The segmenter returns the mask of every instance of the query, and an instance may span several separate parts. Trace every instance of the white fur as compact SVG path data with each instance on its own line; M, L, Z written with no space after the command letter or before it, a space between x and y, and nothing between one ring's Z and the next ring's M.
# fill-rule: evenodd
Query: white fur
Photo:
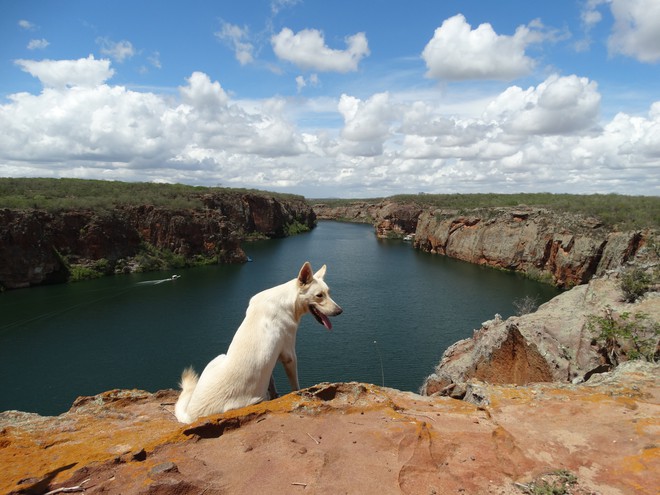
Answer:
M191 367L184 370L181 380L182 391L175 407L175 415L180 422L189 423L202 416L219 413L253 404L269 398L269 386L273 370L278 360L283 364L292 390L299 390L295 347L296 333L301 317L308 312L317 313L316 319L330 330L331 326L327 316L339 315L343 310L330 298L328 287L323 280L326 269L325 265L313 275L310 263L306 262L295 279L257 294L251 298L244 320L237 330L226 354L219 355L209 363L199 377Z

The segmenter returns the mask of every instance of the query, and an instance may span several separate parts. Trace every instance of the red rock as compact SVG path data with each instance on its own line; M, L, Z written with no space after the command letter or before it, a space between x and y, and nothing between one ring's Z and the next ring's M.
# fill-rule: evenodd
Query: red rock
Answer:
M570 287L588 282L595 275L603 275L608 270L620 267L644 251L644 246L651 244L655 231L633 232L611 232L593 219L576 215L560 214L539 208L518 207L514 208L493 208L474 210L467 214L460 214L456 211L438 209L425 211L419 216L415 238L415 246L423 250L474 263L523 272L539 278L548 277L557 286Z
M0 493L38 493L63 487L84 486L86 493L158 494L191 493L347 493L376 494L523 493L520 487L551 471L568 470L578 478L572 493L629 494L655 494L660 482L660 450L657 445L660 412L657 373L660 367L647 364L626 365L583 385L538 384L530 387L479 384L485 400L483 407L444 397L426 397L365 384L322 384L269 402L202 419L191 425L178 424L171 413L176 394L172 392L115 391L79 401L68 413L52 418L13 412L0 413Z

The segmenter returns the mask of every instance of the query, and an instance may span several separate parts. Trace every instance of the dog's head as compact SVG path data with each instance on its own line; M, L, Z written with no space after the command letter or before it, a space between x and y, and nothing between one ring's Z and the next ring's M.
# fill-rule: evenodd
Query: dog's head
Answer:
M317 321L329 330L332 330L332 325L328 317L341 314L343 310L338 304L333 301L329 294L329 287L323 280L326 270L326 264L314 274L312 268L309 262L305 262L300 271L297 279L300 299L304 307L304 312L308 311L314 316Z

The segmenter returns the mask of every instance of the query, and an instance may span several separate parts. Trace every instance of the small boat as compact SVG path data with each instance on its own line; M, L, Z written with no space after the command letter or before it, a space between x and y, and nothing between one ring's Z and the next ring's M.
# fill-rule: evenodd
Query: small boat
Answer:
M415 235L413 232L412 234L408 234L403 237L403 240L406 241L410 242L414 240Z

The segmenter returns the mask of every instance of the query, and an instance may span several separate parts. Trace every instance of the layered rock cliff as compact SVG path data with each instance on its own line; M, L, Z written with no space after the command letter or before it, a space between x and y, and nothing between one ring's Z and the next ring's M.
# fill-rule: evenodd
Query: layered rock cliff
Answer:
M331 206L319 203L312 206L318 218L322 220L334 220L358 223L367 223L375 226L377 236L383 238L401 238L416 231L418 218L424 209L416 204L405 204L389 201L384 201L376 203L370 203L362 201L336 206Z
M568 287L585 283L595 275L601 275L647 253L654 246L656 234L653 230L626 232L613 232L606 228L596 219L567 214L561 214L540 208L518 207L475 210L465 213L443 210L425 211L419 216L414 244L419 249L474 263L522 272L540 278L548 278L557 286Z
M650 229L620 232L605 227L598 219L533 207L508 207L486 208L463 211L423 207L415 204L403 204L386 200L377 203L357 202L339 206L313 205L318 218L367 223L371 223L379 237L414 237L414 245L417 249L473 263L521 272L533 277L550 282L560 287L570 287L588 282L594 276L599 276L638 258L646 257L650 251L657 249L657 231Z
M247 259L239 244L242 240L249 236L283 237L292 232L314 228L316 215L302 198L281 199L261 194L223 193L205 195L201 198L205 207L197 209L173 209L149 205L133 206L119 206L113 209L100 211L82 210L52 212L41 210L0 210L0 288L11 289L67 281L71 265L93 266L107 273L145 269L140 263L140 254L151 249L166 251L188 263L197 256L223 263L243 262Z
M660 451L657 440L660 392L657 365L634 363L580 385L537 384L530 387L480 384L481 406L445 397L426 397L361 383L322 384L261 404L202 419L188 426L177 423L172 413L176 392L111 391L94 397L79 398L70 411L56 418L12 411L0 413L0 492L12 494L76 493L169 494L294 494L298 493L401 494L511 494L547 493L619 495L626 494L655 494L660 483Z

